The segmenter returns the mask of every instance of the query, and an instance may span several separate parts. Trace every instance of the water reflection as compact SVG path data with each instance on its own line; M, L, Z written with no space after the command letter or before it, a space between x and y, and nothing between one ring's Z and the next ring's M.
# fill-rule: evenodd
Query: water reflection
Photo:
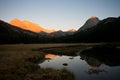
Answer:
M120 50L119 48L103 47L92 47L94 48L89 48L88 50L88 48L79 53L79 55L75 56L69 56L63 55L61 56L53 54L46 54L45 58L47 59L43 62L39 64L41 67L48 68L46 67L51 68L59 69L66 68L71 71L75 74L76 80L120 80L120 75L119 77L120 71L120 61L119 63L120 57Z
M92 74L98 74L102 72L108 73L107 72L107 71L103 69L100 69L100 66L103 64L105 64L109 66L120 66L120 61L119 63L120 57L120 49L119 48L111 47L92 47L94 48L87 49L81 52L80 55L82 60L85 60L90 67L88 71L86 72L91 75Z
M101 73L99 72L108 72L103 69L99 69L101 68L94 66L90 66L90 68L87 73L90 75L95 74L97 75Z
M51 59L57 56L57 55L49 53L50 54L46 54L45 57L47 60L48 58Z
M103 72L108 72L103 69L100 69L101 64L102 64L104 63L100 61L95 58L86 56L87 55L81 54L82 61L83 60L85 60L90 67L89 68L87 72L87 73L91 75L94 74L98 75L99 74Z
M49 53L45 55L45 59L49 61L48 62L53 58L55 58L57 55Z
M120 61L119 63L120 59L120 49L118 48L112 47L114 48L108 47L94 47L89 49L88 49L81 52L80 54L81 58L85 60L89 65L93 65L94 67L94 65L99 66L102 64L105 64L109 66L120 66Z
M72 59L71 60L75 58L72 56L68 59Z

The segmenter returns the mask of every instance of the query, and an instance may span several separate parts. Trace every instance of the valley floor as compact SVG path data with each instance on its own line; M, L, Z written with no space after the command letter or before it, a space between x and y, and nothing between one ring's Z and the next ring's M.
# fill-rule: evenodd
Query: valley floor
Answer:
M0 45L0 51L10 51L8 50L13 51L11 50L16 51L27 51L33 49L41 48L45 48L58 47L72 46L86 46L84 47L89 46L102 45L110 44L111 45L118 45L119 47L120 43L52 43L54 44L50 43L48 44L8 44Z
M46 69L40 68L38 64L35 62L39 62L37 61L44 59L45 55L44 54L41 50L41 49L48 48L56 48L52 50L55 51L59 53L63 52L68 53L73 52L71 51L76 51L77 49L76 47L89 47L98 45L102 45L109 44L107 43L73 43L69 44L63 43L59 43L61 44L12 44L0 45L0 80L74 80L74 74L71 72L65 69L59 70L52 69L48 68ZM120 43L109 43L111 45L115 45L119 46ZM75 47L74 48L71 48L71 47ZM68 48L66 47L70 47L70 48ZM61 48L64 47L65 47L65 48Z

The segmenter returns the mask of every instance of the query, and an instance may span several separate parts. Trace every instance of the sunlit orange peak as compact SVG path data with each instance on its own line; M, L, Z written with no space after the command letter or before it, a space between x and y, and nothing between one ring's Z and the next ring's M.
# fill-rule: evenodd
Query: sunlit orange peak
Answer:
M34 32L38 33L44 31L42 32L50 33L55 31L56 30L52 30L46 29L35 23L31 22L27 20L23 20L23 21L17 18L16 18L12 20L11 19L10 24L20 28Z
M67 32L75 32L77 30L74 29L70 29L72 30L68 30Z
M97 18L96 16L91 16L90 19Z

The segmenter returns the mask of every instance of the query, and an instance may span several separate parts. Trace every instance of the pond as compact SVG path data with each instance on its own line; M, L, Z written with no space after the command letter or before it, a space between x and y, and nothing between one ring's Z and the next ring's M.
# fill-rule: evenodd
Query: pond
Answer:
M39 63L40 66L44 68L49 68L60 69L65 68L74 73L75 77L75 80L120 80L120 61L119 63L120 59L120 50L110 50L104 49L106 50L96 49L89 49L85 50L81 52L76 52L77 55L75 56L59 55L52 54L50 53L46 53L46 57L45 55L46 60L41 63Z

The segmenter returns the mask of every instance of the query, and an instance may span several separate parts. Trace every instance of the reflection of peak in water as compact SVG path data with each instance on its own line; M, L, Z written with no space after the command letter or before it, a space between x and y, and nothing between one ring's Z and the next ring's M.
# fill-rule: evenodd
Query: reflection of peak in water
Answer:
M108 72L103 69L100 69L97 67L90 66L92 67L89 69L87 73L90 75L94 74L98 74L97 75L102 72Z
M102 72L107 72L105 70L98 68L101 66L102 62L98 60L97 59L92 57L88 57L84 56L84 58L88 65L90 65L90 69L86 72L90 75L95 74L99 75L98 74Z
M101 67L99 66L103 63L102 62L96 59L96 58L84 56L84 59L87 63L88 64L91 66L96 67Z
M58 55L52 54L46 54L45 57L47 59L51 59L56 57Z
M119 63L120 59L120 49L116 48L106 47L101 48L103 47L96 47L94 48L88 49L81 52L80 54L81 58L85 60L89 65L99 65L103 63L110 66L120 66L120 61Z

